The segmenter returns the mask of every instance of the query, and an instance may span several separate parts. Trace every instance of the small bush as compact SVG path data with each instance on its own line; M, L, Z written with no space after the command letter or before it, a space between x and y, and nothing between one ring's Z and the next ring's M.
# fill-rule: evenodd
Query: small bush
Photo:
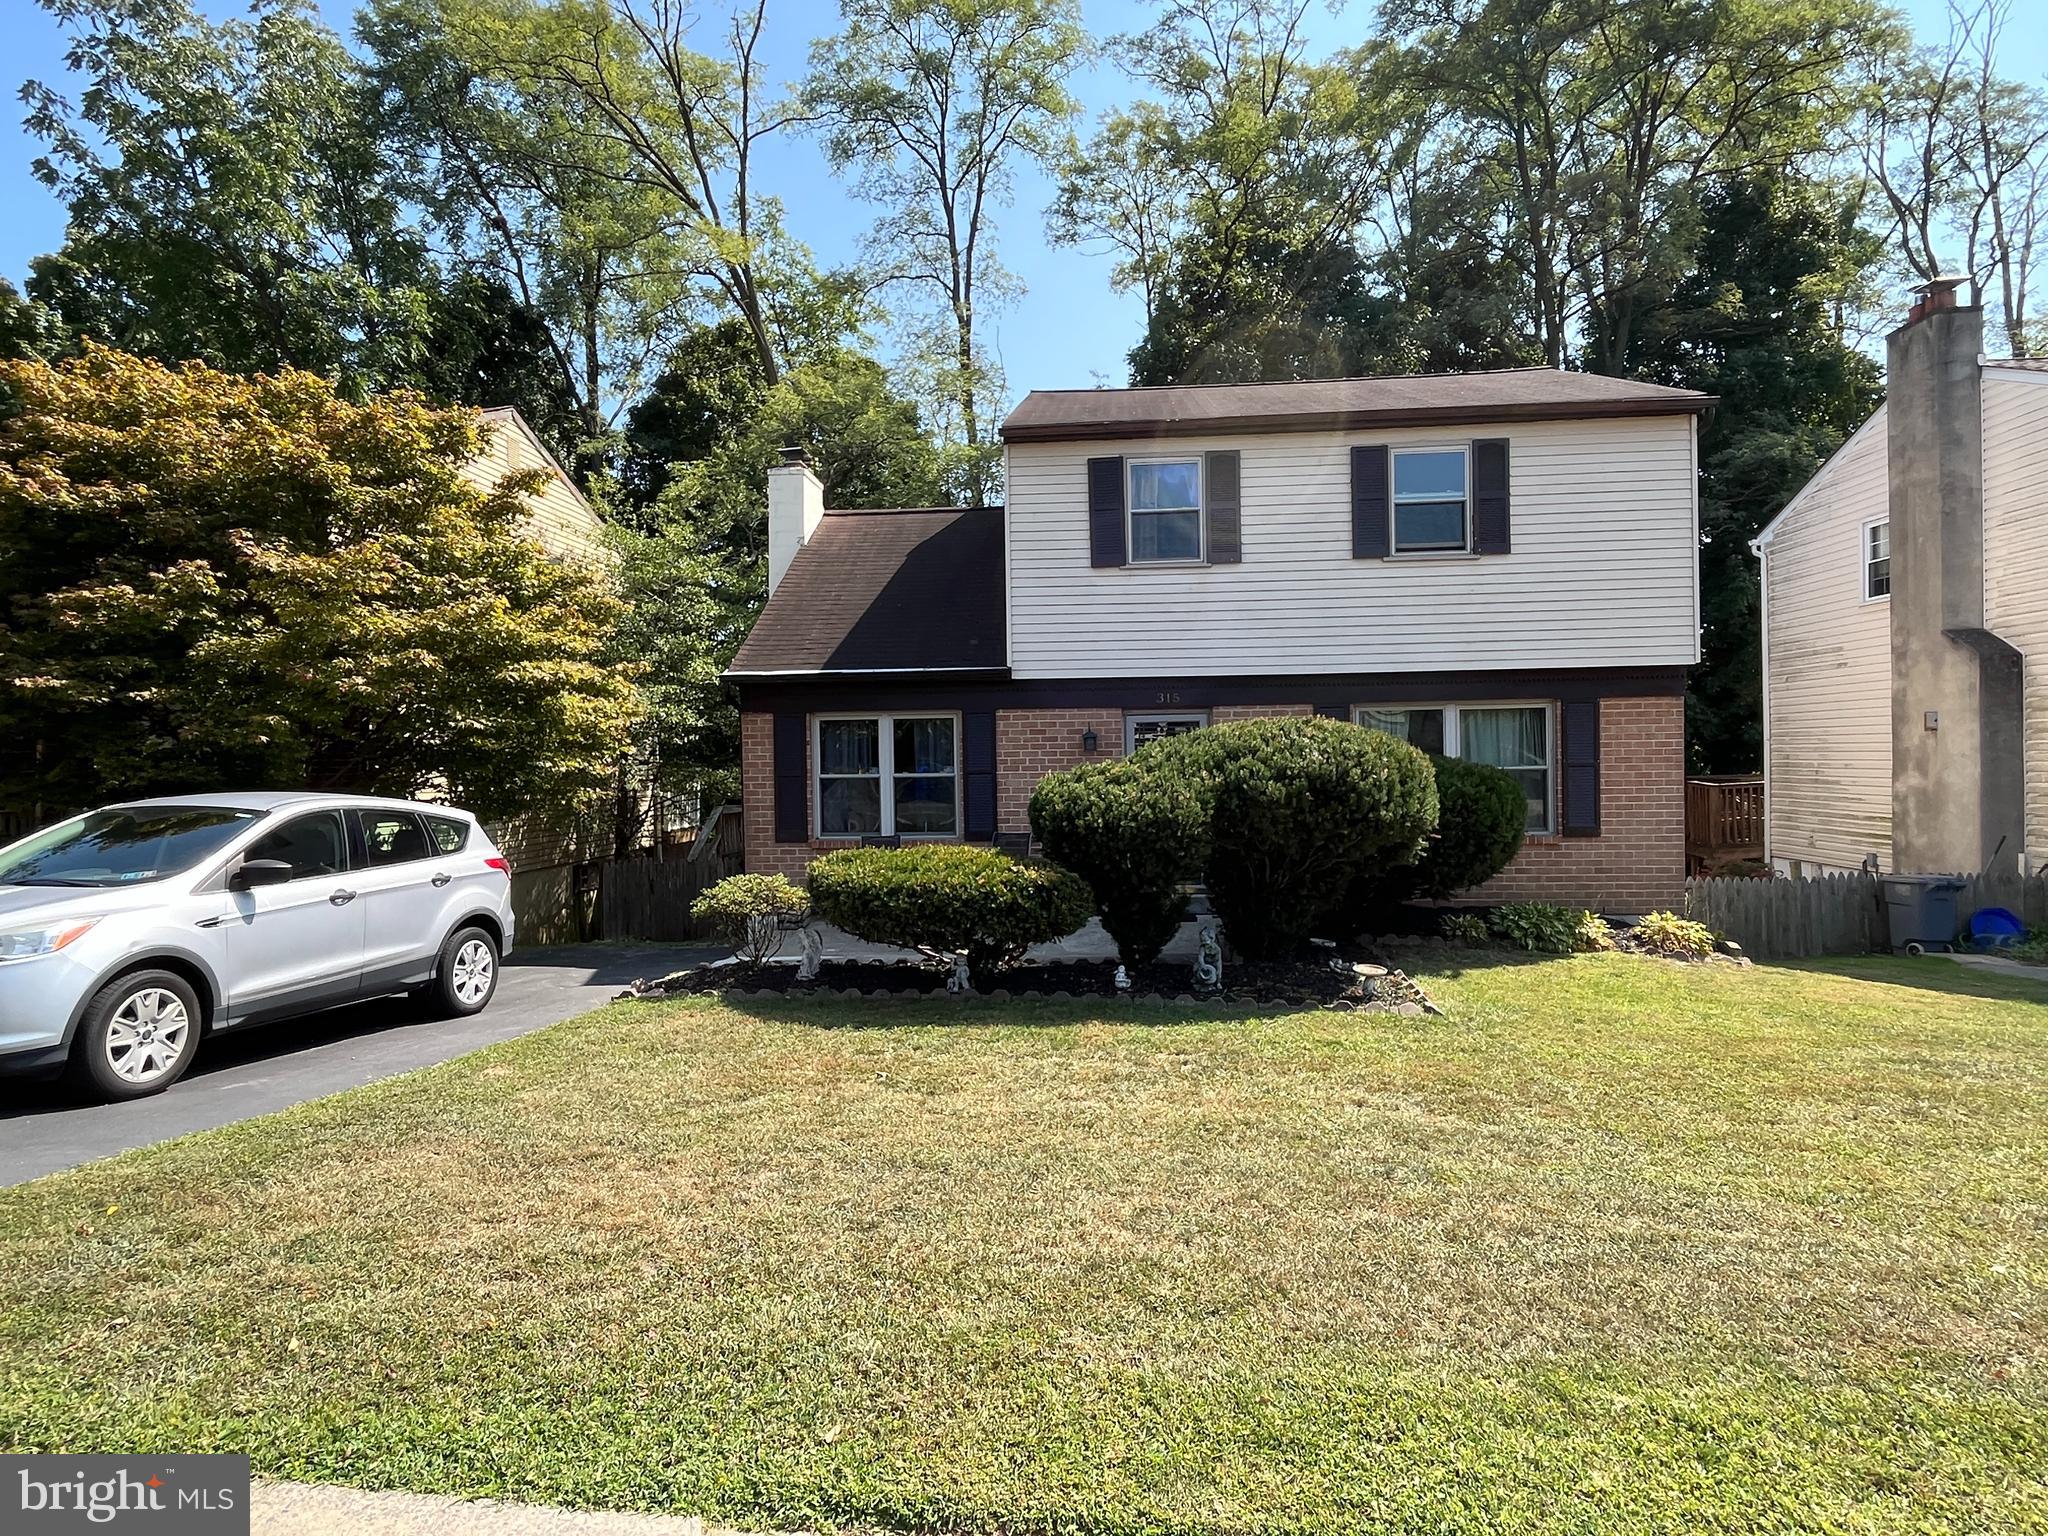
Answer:
M1647 914L1631 929L1631 937L1643 948L1656 954L1693 959L1705 958L1713 952L1715 944L1713 932L1706 925L1666 911Z
M1151 745L1136 760L1148 773L1179 776L1205 807L1207 824L1204 882L1233 948L1253 960L1285 956L1304 944L1360 872L1373 866L1412 861L1438 817L1432 768L1426 755L1390 736L1329 718L1256 719L1210 727Z
M1484 916L1476 913L1453 912L1444 914L1439 920L1439 930L1444 938L1454 943L1472 947L1484 946L1491 941L1492 932Z
M941 955L964 953L975 986L989 986L1002 971L1016 964L1030 945L1062 939L1084 926L1093 909L1093 897L1081 877L1048 863L1020 861L994 849L958 844L926 844L895 848L850 849L825 855L809 866L812 906L821 917L861 939Z
M691 904L690 914L695 921L708 927L751 969L756 969L780 950L785 922L798 923L809 913L810 901L804 890L782 875L740 874L727 877L700 894Z
M1563 954L1613 947L1608 925L1594 913L1546 903L1517 903L1497 908L1491 918L1493 930L1511 943L1528 951Z
M1047 776L1035 787L1028 810L1032 831L1050 859L1083 877L1091 889L1104 926L1126 967L1150 964L1168 943L1188 913L1183 884L1199 875L1207 826L1204 804L1185 774L1154 766L1150 753L1141 757L1086 765Z
M1521 786L1507 773L1489 765L1431 757L1439 809L1437 828L1418 858L1409 864L1368 867L1354 880L1332 918L1332 926L1347 935L1385 926L1387 916L1404 902L1419 898L1439 901L1482 884L1506 868L1520 850L1525 834L1527 807Z

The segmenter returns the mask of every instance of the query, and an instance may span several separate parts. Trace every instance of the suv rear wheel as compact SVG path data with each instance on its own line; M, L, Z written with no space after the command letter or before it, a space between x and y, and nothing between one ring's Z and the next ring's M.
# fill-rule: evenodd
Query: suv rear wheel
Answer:
M185 1073L196 1053L204 1016L196 994L187 979L169 970L145 969L114 978L93 997L81 1019L73 1047L71 1069L74 1080L107 1099L133 1099L163 1091Z
M427 992L433 1010L439 1017L466 1017L482 1011L494 996L499 974L499 950L489 933L478 926L463 926L451 933L442 948L434 980Z

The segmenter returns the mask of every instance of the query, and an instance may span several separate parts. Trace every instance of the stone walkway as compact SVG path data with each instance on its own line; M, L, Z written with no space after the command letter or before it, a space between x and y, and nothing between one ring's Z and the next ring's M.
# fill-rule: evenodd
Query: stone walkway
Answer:
M258 1480L252 1489L251 1536L745 1536L741 1533L707 1525L700 1518L586 1511L399 1492L375 1492L342 1487Z

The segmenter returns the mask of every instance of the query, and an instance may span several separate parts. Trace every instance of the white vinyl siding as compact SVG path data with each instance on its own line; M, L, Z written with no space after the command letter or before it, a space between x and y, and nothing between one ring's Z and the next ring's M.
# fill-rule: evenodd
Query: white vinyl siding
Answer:
M1775 862L1852 869L1873 852L1887 869L1892 860L1892 674L1888 602L1866 600L1868 524L1888 517L1887 436L1882 410L1815 476L1769 536L1765 565L1767 632L1769 854Z
M1983 390L1986 622L1992 631L2023 654L2025 701L2024 751L2026 860L2029 870L2048 864L2048 373L1998 369L1994 365L1985 370Z
M487 432L486 451L463 468L465 476L482 490L491 491L506 473L539 471L547 477L545 486L527 497L528 512L522 530L556 560L577 560L606 565L612 558L604 537L602 520L521 418L508 410L485 412Z
M1360 432L1233 434L1174 443L1175 455L1234 449L1242 455L1242 563L1223 566L1090 568L1086 461L1102 455L1159 458L1158 441L1012 444L1007 451L1010 660L1017 679L1693 664L1697 660L1696 535L1693 417L1642 419ZM1513 554L1406 561L1351 558L1350 448L1371 442L1397 449L1509 436Z

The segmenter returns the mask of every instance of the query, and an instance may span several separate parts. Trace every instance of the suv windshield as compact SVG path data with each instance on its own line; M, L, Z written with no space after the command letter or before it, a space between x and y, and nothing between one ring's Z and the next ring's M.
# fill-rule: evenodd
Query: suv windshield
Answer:
M0 885L106 886L131 884L164 878L189 869L223 846L258 817L258 812L211 807L161 807L142 809L99 811L46 830L0 857Z

